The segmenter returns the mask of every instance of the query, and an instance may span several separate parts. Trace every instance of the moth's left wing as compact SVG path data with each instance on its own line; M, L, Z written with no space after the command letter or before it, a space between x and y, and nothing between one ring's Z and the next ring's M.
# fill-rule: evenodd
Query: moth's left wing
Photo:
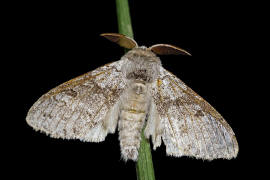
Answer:
M103 66L96 69L62 84L51 90L38 99L30 109L26 118L27 123L35 129L44 132L52 137L67 139L79 139L83 141L96 142L103 141L108 133L114 133L117 125L119 108L118 104L121 95L126 87L125 79L121 71L121 67L124 62L121 60Z
M237 156L238 150L238 145L234 133L231 128L221 115L207 102L188 87L179 79L175 76L161 67L159 79L153 84L151 92L153 100L152 107L149 114L149 118L153 125L152 130L146 132L146 135L152 135L152 137L154 148L160 145L161 141L161 136L166 146L166 151L168 155L179 156L192 156L198 158L211 160L217 158L223 158L230 159ZM154 117L156 113L158 116Z

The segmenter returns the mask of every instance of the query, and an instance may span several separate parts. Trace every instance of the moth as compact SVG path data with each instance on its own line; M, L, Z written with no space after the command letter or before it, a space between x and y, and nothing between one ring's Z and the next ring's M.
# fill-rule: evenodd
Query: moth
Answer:
M100 35L130 50L118 61L107 64L62 84L51 90L39 98L30 109L26 118L27 123L35 129L44 132L54 138L71 139L77 139L87 142L99 142L104 141L108 133L114 133L118 127L121 152L122 157L125 161L130 160L137 161L141 137L141 132L144 128L144 136L152 141L154 151L163 141L166 147L166 154L177 157L184 156L189 156L201 159L211 160L218 158L230 159L236 157L238 152L238 144L236 138L232 129L220 114L209 104L174 75L162 67L160 58L157 55L181 54L186 55L191 55L186 51L176 46L165 44L157 44L148 48L144 46L138 46L134 40L124 35L113 33L106 33Z

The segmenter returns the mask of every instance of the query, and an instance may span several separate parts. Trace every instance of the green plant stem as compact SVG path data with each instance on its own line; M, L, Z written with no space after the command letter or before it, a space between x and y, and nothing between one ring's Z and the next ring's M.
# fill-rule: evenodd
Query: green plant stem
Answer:
M141 140L139 153L139 157L136 165L137 179L140 180L155 180L154 169L152 159L150 143L148 141L144 136L144 129L141 133Z
M131 21L129 10L128 0L116 0L117 17L118 19L118 29L119 33L127 36L133 38L133 33Z
M141 134L141 141L140 145L138 161L137 160L136 167L137 179L140 180L155 180L153 164L152 160L151 149L150 145L148 141L144 136L144 128ZM134 38L129 10L128 0L116 0L116 5L118 21L118 32L129 37Z

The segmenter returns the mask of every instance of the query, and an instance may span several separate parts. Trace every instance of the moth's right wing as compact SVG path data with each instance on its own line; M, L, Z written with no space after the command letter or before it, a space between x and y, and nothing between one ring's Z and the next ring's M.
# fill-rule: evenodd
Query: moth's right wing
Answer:
M121 71L121 66L125 63L121 60L105 65L95 70L80 76L58 86L42 96L38 100L31 108L28 113L26 119L27 123L35 129L44 132L52 137L68 139L79 139L83 141L98 142L103 141L108 133L112 133L115 131L118 119L118 103L121 95L126 87L125 79Z
M238 145L234 133L229 125L217 111L207 102L187 86L179 79L168 71L161 67L159 79L153 85L151 91L153 102L149 114L148 122L145 133L148 138L151 134L155 149L157 147L161 144L161 137L166 146L166 151L168 155L179 156L192 156L198 158L211 160L217 158L223 158L230 159L237 156L238 150Z

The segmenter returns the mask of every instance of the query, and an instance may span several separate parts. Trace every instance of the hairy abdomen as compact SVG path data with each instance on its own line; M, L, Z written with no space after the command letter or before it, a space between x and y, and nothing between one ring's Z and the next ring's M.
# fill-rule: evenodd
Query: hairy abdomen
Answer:
M135 82L130 84L131 85L122 99L120 116L119 125L119 136L121 151L122 156L124 160L132 159L132 160L136 161L138 157L138 152L140 145L141 136L141 132L145 122L146 116L148 109L148 98L146 85L142 83Z

